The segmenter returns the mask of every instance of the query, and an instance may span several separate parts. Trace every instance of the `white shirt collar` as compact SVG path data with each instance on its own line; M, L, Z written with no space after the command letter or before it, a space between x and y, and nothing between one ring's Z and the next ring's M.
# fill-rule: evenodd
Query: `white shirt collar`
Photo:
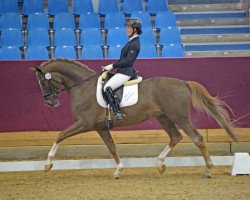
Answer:
M130 36L129 41L130 41L135 38L139 36L140 35L135 35L131 37Z

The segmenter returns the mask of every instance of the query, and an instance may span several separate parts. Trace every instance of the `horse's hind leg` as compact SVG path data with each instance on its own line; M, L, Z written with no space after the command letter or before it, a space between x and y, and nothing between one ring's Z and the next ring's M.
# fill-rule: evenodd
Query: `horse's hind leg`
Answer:
M202 135L192 126L190 122L188 122L186 123L178 124L183 130L193 141L200 150L202 155L204 158L206 165L207 169L205 173L205 177L207 178L211 178L211 174L210 171L213 166L213 164L208 152L206 149L203 139Z
M179 142L183 137L176 127L176 125L165 116L163 115L158 117L157 116L157 120L162 126L169 136L170 137L170 141L168 145L165 148L158 156L157 158L158 162L158 167L160 174L161 174L165 171L166 167L164 163L165 158L168 154Z
M116 147L114 143L111 135L109 131L107 130L97 130L98 133L103 140L113 157L114 158L117 165L117 168L114 174L115 178L118 179L121 171L122 171L123 167L123 164L122 164L118 155L116 151Z

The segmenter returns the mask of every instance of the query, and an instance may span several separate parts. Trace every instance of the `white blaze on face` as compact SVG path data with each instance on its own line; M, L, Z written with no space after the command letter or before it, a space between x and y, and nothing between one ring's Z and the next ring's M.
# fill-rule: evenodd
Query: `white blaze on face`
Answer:
M37 77L38 81L41 91L43 91L42 88L42 87L39 77L38 79L38 75Z

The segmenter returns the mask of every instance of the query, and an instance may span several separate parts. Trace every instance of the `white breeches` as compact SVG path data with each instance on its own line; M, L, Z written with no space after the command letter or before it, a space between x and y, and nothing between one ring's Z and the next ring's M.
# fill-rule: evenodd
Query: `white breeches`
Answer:
M112 90L114 90L121 86L131 78L132 77L119 73L116 74L106 83L104 87L104 90L105 92L107 87L111 87Z

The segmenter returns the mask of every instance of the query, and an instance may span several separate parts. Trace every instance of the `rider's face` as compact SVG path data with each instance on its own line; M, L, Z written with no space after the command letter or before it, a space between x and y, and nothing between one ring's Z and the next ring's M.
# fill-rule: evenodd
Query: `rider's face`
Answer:
M128 37L132 35L133 31L133 28L129 26L126 27L127 33L127 35Z

